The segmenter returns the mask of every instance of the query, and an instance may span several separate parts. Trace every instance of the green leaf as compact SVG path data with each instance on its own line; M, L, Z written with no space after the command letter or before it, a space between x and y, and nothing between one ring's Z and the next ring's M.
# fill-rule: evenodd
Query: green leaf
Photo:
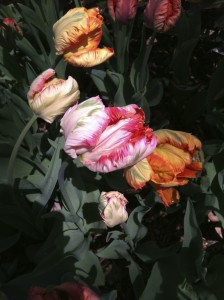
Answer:
M0 223L0 253L1 253L7 250L13 246L19 239L21 235L21 232L16 231L18 230L13 229L10 227L1 222Z
M179 270L178 258L177 254L169 257L159 259L159 261L154 264L151 274L148 280L144 291L139 299L140 300L162 300L166 299L179 300L177 293L177 289L179 284L183 281L183 277Z
M154 241L148 241L141 244L139 243L136 248L135 251L135 253L143 262L150 263L154 262L159 259L162 258L174 255L180 248L180 243L177 243L164 248L159 247L157 243Z
M135 261L130 257L130 263L128 267L129 269L129 274L133 289L135 293L135 299L139 299L143 291L145 286L141 269Z
M97 256L104 258L113 259L119 259L129 257L128 251L130 247L129 247L127 243L126 243L122 240L113 240L109 245L102 249L99 249L97 252Z
M202 278L203 274L202 263L202 258L203 254L202 249L202 235L198 225L193 205L190 200L188 200L184 220L184 236L183 241L182 248L180 252L180 262L181 270L186 278L190 283L195 282Z
M118 73L113 72L109 71L107 71L107 75L111 80L114 83L116 90L113 101L114 105L119 107L121 106L125 106L126 104L123 93L124 87L124 76Z
M175 27L177 32L178 40L178 44L174 55L172 64L174 71L174 78L178 84L186 85L188 82L190 74L189 64L191 59L192 53L199 40L201 32L201 13L199 9L196 9L189 12L182 11L180 18Z
M129 216L128 220L125 227L126 231L126 233L130 236L131 240L132 240L136 243L140 240L145 236L147 232L147 228L142 224L142 220L144 216L144 215L151 209L146 207L140 206L138 206L133 210Z
M160 79L156 78L152 79L150 82L147 86L147 90L145 96L145 97L150 107L152 107L158 105L162 99L163 95L163 85Z
M220 62L218 67L214 73L210 81L209 87L207 92L207 96L205 101L207 104L207 108L209 112L215 105L216 107L216 101L224 97L224 91L222 79L224 75L224 60L220 61Z
M87 283L91 285L103 285L105 284L105 280L103 271L100 263L99 260L96 255L92 252L88 251L83 259L78 261L75 265L76 269L76 274L81 277L84 278Z

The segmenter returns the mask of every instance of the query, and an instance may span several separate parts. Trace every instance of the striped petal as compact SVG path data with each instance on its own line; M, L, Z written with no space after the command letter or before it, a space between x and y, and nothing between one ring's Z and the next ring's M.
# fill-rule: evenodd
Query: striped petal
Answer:
M101 48L103 49L98 48L97 49L89 51L79 54L79 52L75 53L70 52L65 55L64 57L65 61L74 66L79 67L92 67L96 65L100 64L106 61L111 57L114 55L114 50L111 48Z
M72 158L76 158L77 154L81 154L94 147L103 131L108 124L108 117L105 111L103 103L99 97L93 97L68 110L65 114L61 121L61 131L64 135L66 140L64 149Z
M167 143L172 145L178 148L188 151L192 153L196 150L202 149L201 148L201 142L194 136L189 133L184 132L165 129L160 129L162 130L157 130L154 132L158 139L158 145Z

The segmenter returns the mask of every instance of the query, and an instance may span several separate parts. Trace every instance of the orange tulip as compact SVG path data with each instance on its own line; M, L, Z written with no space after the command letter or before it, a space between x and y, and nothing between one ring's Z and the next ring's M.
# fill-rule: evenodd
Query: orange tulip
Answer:
M101 40L102 34L103 17L99 13L98 8L87 9L83 7L78 7L68 11L64 16L55 23L53 27L56 52L57 55L64 55L65 61L75 66L82 67L91 67L99 64L104 62L110 58L114 53L113 48L97 48Z
M172 187L186 185L190 178L195 178L198 172L202 171L202 163L197 160L198 152L201 148L201 143L197 138L190 134L185 132L161 129L154 132L154 133L158 140L156 148L149 156L133 166L125 169L125 177L129 184L135 189L141 189L148 182L150 182L157 192L166 206L179 201L179 194L177 190Z
M181 0L149 0L149 1L144 12L144 18L146 26L155 30L156 31L160 32L164 32L168 30L173 26L174 26L178 19L181 13Z

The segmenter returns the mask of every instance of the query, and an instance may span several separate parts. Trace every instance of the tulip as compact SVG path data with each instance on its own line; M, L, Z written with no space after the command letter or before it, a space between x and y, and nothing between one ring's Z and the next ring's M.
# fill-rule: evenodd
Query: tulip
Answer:
M3 20L3 24L7 25L7 26L12 28L13 30L21 35L23 35L22 29L20 27L16 22L14 19L10 18L4 18Z
M122 23L127 23L133 19L135 18L136 12L136 8L137 0L107 0L107 4L110 16L111 16L114 21L118 21Z
M117 225L125 222L128 218L128 214L126 210L126 206L128 202L126 198L120 193L116 191L112 191L110 192L102 192L100 196L99 203L99 209L101 216L105 223L108 227L113 227Z
M165 32L175 25L181 13L181 1L179 0L149 0L149 1L144 12L144 19L146 26L153 29L158 32Z
M27 300L61 300L65 299L76 300L100 300L100 298L90 289L86 286L77 282L67 282L69 283L64 283L53 288L48 288L48 289L40 287L35 286L31 288L30 288Z
M71 105L78 101L80 93L76 80L69 76L67 80L65 80L54 78L52 80L52 76L55 75L55 71L53 69L49 69L45 71L34 80L31 85L27 95L29 105L33 111L48 123L52 123L57 116L63 114L67 109Z
M64 60L74 66L81 67L91 67L102 63L110 58L114 53L113 49L109 48L104 48L100 49L98 46L101 40L102 34L103 17L99 15L99 11L97 8L87 9L83 7L78 7L68 11L64 16L55 23L53 27L56 52L57 55L64 55Z
M150 154L156 146L157 139L153 134L151 129L147 126L143 126L145 117L141 108L134 104L123 107L105 107L99 97L93 97L71 108L66 112L61 121L61 131L65 137L65 144L64 151L74 159L80 153L80 159L83 164L92 171L106 173L127 167L133 165Z
M148 181L152 184L163 201L164 205L168 206L179 201L179 194L177 190L172 187L186 185L190 178L195 178L202 169L202 163L197 160L198 152L201 148L201 143L197 138L190 134L185 132L161 129L154 132L154 133L158 140L157 142L157 146L153 152L146 158L132 167L125 169L125 176L128 183L135 189L141 189Z

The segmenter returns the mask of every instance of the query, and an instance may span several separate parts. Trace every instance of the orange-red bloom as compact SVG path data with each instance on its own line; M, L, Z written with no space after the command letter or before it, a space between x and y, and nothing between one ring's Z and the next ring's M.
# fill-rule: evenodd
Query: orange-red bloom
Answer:
M122 23L127 23L133 19L135 18L136 12L136 8L137 0L107 0L107 2L109 13L112 18L114 21L118 21Z
M199 150L201 149L201 143L197 138L190 134L185 132L161 129L154 132L154 133L157 138L157 146L153 152L147 157L132 167L125 169L125 175L126 179L131 186L136 189L141 189L148 181L155 187L157 192L162 199L164 205L168 206L173 203L178 202L179 198L179 194L177 190L172 187L186 185L190 178L195 178L198 172L200 172L202 168L202 163L198 161L197 155Z
M155 30L159 32L164 32L168 30L173 26L174 26L178 19L181 13L181 0L149 0L149 1L146 8L144 12L144 18L146 26Z
M27 300L61 300L65 299L74 300L100 300L100 299L92 290L85 286L77 282L72 282L68 283L64 283L53 288L48 289L40 287L35 286L30 289L29 291L28 298Z
M101 40L102 34L103 17L99 15L99 11L97 8L87 9L83 7L78 7L68 11L64 16L55 23L53 27L56 52L57 55L64 55L65 61L75 66L82 67L91 67L99 64L105 61L111 57L114 53L113 48L97 48Z

